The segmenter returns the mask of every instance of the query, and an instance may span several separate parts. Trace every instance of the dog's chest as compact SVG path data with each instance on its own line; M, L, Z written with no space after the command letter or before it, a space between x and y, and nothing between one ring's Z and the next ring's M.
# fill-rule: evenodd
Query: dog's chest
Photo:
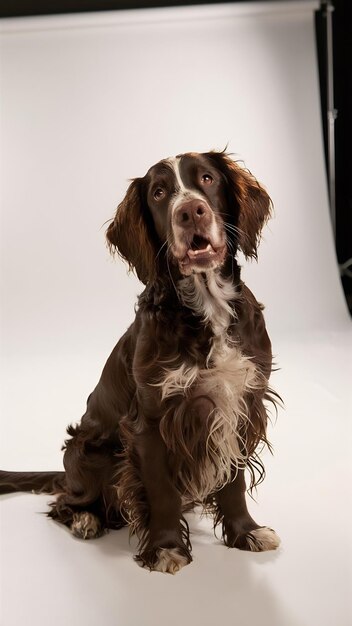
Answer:
M253 385L256 374L256 368L250 359L244 356L236 345L231 345L225 340L218 339L213 341L210 351L206 360L206 368L196 364L182 363L178 368L165 368L163 378L160 384L162 401L176 395L185 400L190 401L199 396L205 395L213 402L214 408L219 407L230 409L241 400L248 389Z
M177 360L177 365L164 368L164 375L160 384L163 400L176 394L189 398L205 393L213 402L216 407L219 403L223 405L225 400L229 402L243 395L245 388L254 372L254 368L252 364L241 352L240 348L233 340L229 334L228 330L235 317L233 302L237 298L236 289L230 280L227 281L220 276L212 272L205 276L199 275L191 276L181 282L179 289L181 301L198 321L198 331L199 335L205 334L206 329L211 334L206 350L199 352L193 348L198 344L196 336L182 347L182 352Z
M247 401L248 395L256 385L256 369L251 360L241 354L239 349L219 342L214 348L209 367L200 368L196 365L189 367L183 365L176 370L170 370L165 376L162 386L162 392L166 407L170 404L162 421L162 434L167 447L175 455L173 464L177 458L178 474L178 485L185 505L190 502L203 503L206 498L232 479L234 468L244 467L246 460L243 454L242 439L249 416Z
M212 336L207 354L194 358L190 352L187 358L178 362L176 367L166 367L159 385L165 408L161 429L166 445L181 461L179 473L179 485L185 501L202 501L211 493L230 480L234 467L244 466L245 460L242 454L241 437L249 416L247 402L248 394L256 387L257 375L255 364L242 353L240 347L228 336L228 328L235 319L231 302L236 296L233 286L213 279L210 285L198 278L190 277L188 282L183 285L183 301L205 323L212 326Z

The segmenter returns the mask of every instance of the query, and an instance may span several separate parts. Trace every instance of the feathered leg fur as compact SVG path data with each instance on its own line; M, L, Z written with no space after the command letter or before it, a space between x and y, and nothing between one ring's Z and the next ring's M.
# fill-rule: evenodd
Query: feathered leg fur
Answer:
M135 434L127 451L125 459L118 477L118 496L126 518L129 522L132 533L136 533L139 539L139 552L135 559L143 566L152 570L166 572L173 574L192 561L188 524L182 516L181 503L181 498L170 477L167 460L167 451L158 429L150 427L142 433Z
M67 440L64 457L65 479L62 489L59 491L55 502L51 503L51 510L48 515L57 521L69 527L74 536L85 539L100 537L106 528L119 528L126 524L121 514L114 484L117 461L114 454L115 444L109 440L89 439L81 426L68 428L71 439Z
M243 468L238 471L234 480L226 485L213 496L214 516L214 527L221 523L222 529L222 535L225 545L231 548L235 547L244 550L256 551L257 552L275 549L280 545L280 540L276 533L271 529L267 527L261 527L253 520L248 511L245 497L246 487Z

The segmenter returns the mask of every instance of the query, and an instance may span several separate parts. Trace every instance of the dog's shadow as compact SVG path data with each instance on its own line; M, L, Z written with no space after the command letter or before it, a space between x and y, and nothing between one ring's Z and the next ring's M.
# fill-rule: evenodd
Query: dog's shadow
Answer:
M125 574L127 579L133 578L134 589L138 589L142 593L163 589L164 605L172 604L176 593L183 593L191 605L198 608L202 606L202 610L208 617L214 613L213 599L221 599L223 613L231 617L235 606L239 619L238 623L256 623L260 614L265 613L266 619L265 624L292 626L297 626L296 616L287 612L280 596L280 587L264 575L268 565L277 560L279 565L282 549L258 553L227 548L223 543L220 530L214 535L211 519L200 515L197 511L185 515L190 528L194 562L177 574L176 578L163 574L153 572L150 577L141 572L150 573L148 569L138 568L132 571L125 563ZM126 527L120 530L111 531L101 538L90 542L103 558L116 561L124 559L128 556L132 559L138 552L138 541L136 537L129 537L129 529ZM208 589L210 594L204 594L204 589Z
M134 536L131 537L127 526L117 530L110 530L98 539L89 540L95 546L104 557L113 557L116 559L117 554L124 555L128 554L132 557L137 553L138 539Z

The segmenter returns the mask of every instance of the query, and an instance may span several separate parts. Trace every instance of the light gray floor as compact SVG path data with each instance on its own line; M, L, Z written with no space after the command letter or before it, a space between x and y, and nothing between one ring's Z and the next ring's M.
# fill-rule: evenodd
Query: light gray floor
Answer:
M1 531L2 626L34 625L39 626L71 624L90 626L104 625L145 626L167 623L171 626L181 623L206 626L220 623L247 626L259 623L263 626L346 626L351 625L351 559L350 516L351 512L349 443L351 416L351 332L347 329L337 333L276 340L276 352L282 369L274 375L273 384L285 399L286 407L269 433L276 451L273 458L266 454L267 480L259 488L256 502L250 502L250 510L259 523L272 525L282 538L282 545L276 553L254 554L228 549L212 534L211 522L191 513L188 518L191 526L194 562L175 576L151 573L138 567L132 559L136 549L135 539L129 544L127 530L112 532L99 540L83 542L72 538L65 529L48 520L42 513L51 497L30 495L13 495L1 498ZM43 442L36 448L32 437L29 456L34 460L40 455Z

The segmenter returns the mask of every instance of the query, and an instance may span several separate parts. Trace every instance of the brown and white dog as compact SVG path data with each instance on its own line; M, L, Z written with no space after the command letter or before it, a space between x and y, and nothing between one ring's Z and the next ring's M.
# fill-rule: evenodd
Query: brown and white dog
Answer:
M264 401L275 402L275 395L267 386L272 366L271 344L266 331L261 306L241 280L236 254L239 247L246 257L256 257L261 230L270 215L271 204L269 196L252 175L223 152L203 153L189 153L162 160L151 168L144 177L133 180L106 233L109 247L127 261L146 287L139 299L135 320L115 347L105 366L99 383L88 399L86 412L79 424L68 428L69 439L65 443L64 472L0 472L1 492L32 490L53 493L57 496L48 515L69 527L75 536L85 539L99 537L107 528L118 528L128 523L139 539L138 561L152 570L174 573L192 561L188 523L182 514L196 504L214 516L214 527L221 523L223 540L227 546L256 551L276 549L280 540L272 529L257 524L249 515L246 504L244 469L249 469L252 487L264 477L264 468L256 453L258 444L269 444L266 437L267 415Z

